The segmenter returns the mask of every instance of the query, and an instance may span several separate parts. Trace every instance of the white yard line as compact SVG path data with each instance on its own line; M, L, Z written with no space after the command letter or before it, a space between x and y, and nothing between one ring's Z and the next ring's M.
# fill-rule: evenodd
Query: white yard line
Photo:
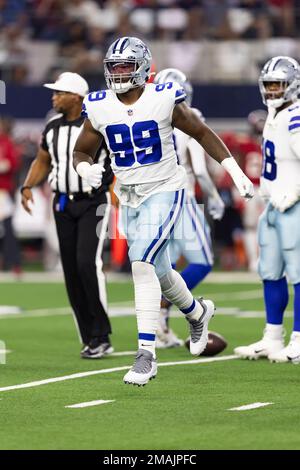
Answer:
M80 404L68 405L64 407L66 408L83 408L100 405L113 402L116 400L94 400L94 401L79 403Z
M242 300L247 300L263 298L263 293L262 289L256 289L258 290L237 291L239 292L232 291L234 292L228 292L227 294L223 293L220 293L212 294L212 297L214 301L221 301ZM208 296L209 298L209 294L206 294L206 298ZM202 290L205 290L205 286L204 289Z
M61 308L53 308L29 310L25 313L17 314L0 315L0 320L27 318L34 318L58 316L72 315L71 309L68 307L63 307ZM234 316L240 318L265 318L265 310L249 310L245 311L235 307L217 307L216 315ZM135 311L134 306L130 301L131 307L123 307L128 303L124 301L123 306L117 307L113 303L109 308L109 316L112 317L135 316ZM177 311L171 311L171 317L184 317L181 313ZM285 311L285 317L293 317L293 312L291 311Z
M126 370L130 369L131 365L125 366L107 369L103 369L78 373L73 374L65 376L51 378L37 381L21 384L10 386L0 388L0 392L8 391L12 390L30 388L48 384L51 383L62 382L68 380L86 377L95 375L104 374ZM238 359L238 356L232 355L227 355L229 356L224 356L208 358L194 360L190 360L174 362L167 362L158 364L159 367L167 366L186 365L194 365L204 363L217 362Z
M120 352L115 352L110 354L110 356L114 356L118 357L122 356L135 355L136 353L136 351L124 351Z
M60 282L63 283L64 281L62 272L25 272L17 279L12 273L0 273L0 283L16 283L20 282L25 283L49 283L53 282L56 283ZM218 283L222 284L227 283L237 283L241 284L246 283L260 283L260 279L256 273L244 272L212 272L204 282L208 284L213 283ZM121 273L106 272L106 275L108 282L116 282L121 283L132 282L132 278L131 274Z
M250 404L241 406L239 407L231 408L227 411L245 411L254 409L263 407L274 404L273 402L258 402Z

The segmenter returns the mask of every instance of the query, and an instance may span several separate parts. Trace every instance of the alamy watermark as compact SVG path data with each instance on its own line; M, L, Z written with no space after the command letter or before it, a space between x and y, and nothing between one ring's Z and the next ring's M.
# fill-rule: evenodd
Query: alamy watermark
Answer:
M171 239L179 243L184 243L186 249L198 251L210 244L209 234L210 230L209 226L204 216L204 205L194 202L186 202L182 210L175 207L171 207L167 204L151 204L151 206L146 206L140 207L136 210L125 206L122 210L117 211L115 207L112 207L106 233L103 233L103 228L102 221L106 216L107 208L106 204L102 204L97 207L96 215L101 219L96 230L98 237L112 240L125 237L129 240L138 240L138 243L145 242L149 244L153 241L160 239L166 240Z
M6 104L6 86L4 81L0 80L0 104Z
M0 340L0 365L3 364L5 365L6 363L6 345L4 341Z

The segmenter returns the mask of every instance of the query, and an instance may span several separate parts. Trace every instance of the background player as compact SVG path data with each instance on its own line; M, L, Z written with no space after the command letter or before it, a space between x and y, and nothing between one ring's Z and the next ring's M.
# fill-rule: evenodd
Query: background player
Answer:
M258 253L257 232L258 219L264 209L265 204L259 193L259 188L262 163L262 156L261 152L262 140L262 135L265 122L267 118L267 111L262 109L257 109L248 114L248 132L238 136L237 149L237 154L239 163L242 169L252 182L254 186L255 196L249 203L242 203L242 209L241 213L244 232L244 240L248 265L248 269L253 272L257 272Z
M145 44L137 38L123 37L115 41L109 48L104 61L105 76L108 89L92 93L84 100L84 112L88 118L75 146L73 160L77 172L86 180L92 175L101 182L101 166L92 163L94 155L104 136L111 155L113 169L117 179L115 191L123 207L123 224L129 246L129 255L132 267L139 338L139 348L134 365L124 376L124 382L143 385L156 376L157 368L155 357L155 337L160 308L161 293L182 311L189 323L191 333L190 352L199 355L206 347L208 323L214 312L213 301L195 300L180 275L172 269L167 250L169 238L179 219L184 201L184 189L186 182L185 170L178 164L173 139L173 127L177 127L197 140L207 152L227 169L244 197L253 197L253 187L223 143L184 102L186 92L175 83L144 86L150 73L151 53Z
M297 61L289 57L273 57L266 63L261 73L259 80L260 89L264 103L268 106L268 115L263 134L263 152L264 156L263 169L261 180L261 193L268 202L267 207L260 218L258 232L260 252L259 261L259 272L263 282L267 324L261 341L250 345L236 348L235 353L244 358L268 357L272 361L279 362L300 361L300 230L299 225L300 211L300 103L297 99L300 85L300 70ZM283 331L283 315L288 303L288 288L286 275L294 287L294 322L293 331L288 345L284 348Z
M190 291L202 281L211 270L213 263L213 255L211 245L210 228L203 211L199 206L195 197L195 186L197 181L207 199L207 210L214 219L221 220L224 210L224 204L218 193L216 188L207 171L204 151L197 141L175 127L174 135L176 150L179 162L185 169L187 174L187 181L186 190L187 196L183 211L182 217L175 230L174 236L169 242L169 253L173 268L182 254L189 265L180 273ZM157 332L156 348L174 347L183 345L183 340L179 339L169 326L169 319L171 304L168 300L164 298L161 305L160 319ZM161 71L155 76L154 83L162 83L175 82L181 85L185 91L187 104L191 105L192 101L193 89L185 74L177 69L169 68ZM194 112L204 121L202 113L193 107Z

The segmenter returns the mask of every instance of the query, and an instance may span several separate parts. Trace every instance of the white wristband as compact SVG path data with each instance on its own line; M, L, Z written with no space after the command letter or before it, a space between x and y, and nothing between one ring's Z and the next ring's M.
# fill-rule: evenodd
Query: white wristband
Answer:
M88 172L91 165L87 162L85 161L81 161L76 167L76 171L82 178L86 178Z

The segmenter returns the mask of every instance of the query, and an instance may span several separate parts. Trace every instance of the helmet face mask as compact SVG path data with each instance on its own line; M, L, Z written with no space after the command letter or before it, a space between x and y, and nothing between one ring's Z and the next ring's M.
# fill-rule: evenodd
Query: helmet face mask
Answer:
M142 41L137 38L129 37L125 37L117 40L110 46L104 60L104 75L108 87L116 93L127 93L130 89L143 86L146 82L150 73L151 61L152 57L150 52L146 45Z
M193 88L191 84L188 80L185 74L178 69L172 68L168 68L161 71L156 75L155 74L154 83L160 84L170 82L176 82L181 85L184 90L186 94L186 102L191 106L193 93Z
M264 104L276 108L280 107L285 103L292 102L296 100L298 96L300 84L300 76L299 65L296 60L289 57L279 56L271 59L266 63L261 73L259 80L259 84L260 90Z

